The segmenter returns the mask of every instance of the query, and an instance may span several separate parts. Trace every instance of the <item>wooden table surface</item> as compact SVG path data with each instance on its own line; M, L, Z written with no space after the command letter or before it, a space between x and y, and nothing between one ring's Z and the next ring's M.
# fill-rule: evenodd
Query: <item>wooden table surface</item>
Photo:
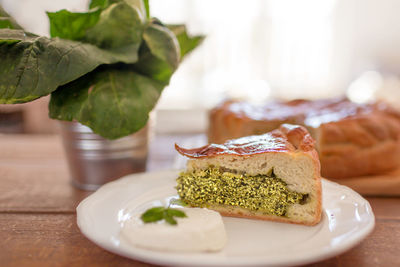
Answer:
M77 227L75 209L78 203L91 193L73 188L70 184L68 171L59 136L23 135L0 135L0 266L153 266L148 264L124 258L108 252L98 247L83 236ZM344 254L309 266L400 266L400 198L390 198L368 197L370 203L376 216L376 226L373 232L360 244ZM183 142L191 136L157 136L152 142L148 167L149 171L171 168L175 155L172 144L176 141Z

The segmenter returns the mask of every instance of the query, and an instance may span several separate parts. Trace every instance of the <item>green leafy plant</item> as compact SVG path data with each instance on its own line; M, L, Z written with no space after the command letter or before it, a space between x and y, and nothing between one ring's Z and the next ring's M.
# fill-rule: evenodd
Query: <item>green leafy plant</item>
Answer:
M141 215L141 218L144 223L151 223L163 220L169 224L173 225L177 225L177 221L173 217L183 218L187 217L185 213L184 212L177 209L161 207L162 206L159 207L154 207L147 210Z
M51 94L49 106L49 116L54 119L79 122L89 127L96 133L108 139L116 139L138 131L147 123L150 111L154 108L163 90L168 85L172 75L178 67L183 57L199 45L204 38L200 36L189 37L184 25L165 25L155 18L150 18L148 1L136 0L91 0L88 12L79 13L62 10L55 12L48 12L51 39L24 31L0 6L0 93L0 103L6 104L23 103Z

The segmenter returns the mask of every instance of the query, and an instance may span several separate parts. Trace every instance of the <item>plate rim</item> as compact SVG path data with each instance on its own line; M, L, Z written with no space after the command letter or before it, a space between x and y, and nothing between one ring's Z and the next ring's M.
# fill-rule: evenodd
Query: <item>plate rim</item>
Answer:
M82 225L80 218L83 218L79 215L82 209L100 193L109 190L113 187L122 183L132 180L136 177L149 176L156 176L166 174L177 174L180 170L162 170L160 171L147 172L130 174L103 185L97 190L80 202L76 209L77 217L77 224L79 229L83 235L98 246L108 251L129 259L141 261L146 263L163 265L164 266L206 266L242 266L244 263L247 266L287 266L307 264L321 261L343 253L359 244L364 239L372 232L375 226L375 216L369 202L358 193L350 188L332 181L322 178L322 183L331 186L339 187L349 192L355 197L365 202L367 211L371 218L366 226L354 233L349 241L342 241L341 245L329 250L322 251L318 255L310 256L310 254L292 260L288 258L284 261L276 261L266 262L264 258L254 258L250 260L236 259L236 263L227 262L222 259L208 259L201 263L189 264L183 255L190 255L185 253L178 255L175 253L170 253L148 250L135 247L135 251L139 251L141 253L132 252L128 253L111 244L111 242L103 243L91 236ZM161 260L153 255L157 253L163 253ZM324 212L324 207L322 207L324 217L326 216Z

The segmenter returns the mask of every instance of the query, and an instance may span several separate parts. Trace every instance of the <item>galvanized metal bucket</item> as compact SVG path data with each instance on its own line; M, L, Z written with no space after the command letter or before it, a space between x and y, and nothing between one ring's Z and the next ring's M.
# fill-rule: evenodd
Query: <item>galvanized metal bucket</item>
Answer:
M67 122L61 121L61 133L63 140L63 144L66 152L66 156L69 166L72 183L75 187L85 190L95 190L102 185L106 183L131 173L146 171L146 163L148 154L149 132L149 124L142 129L132 135L115 140L108 140L98 135L93 133L91 129L77 122Z

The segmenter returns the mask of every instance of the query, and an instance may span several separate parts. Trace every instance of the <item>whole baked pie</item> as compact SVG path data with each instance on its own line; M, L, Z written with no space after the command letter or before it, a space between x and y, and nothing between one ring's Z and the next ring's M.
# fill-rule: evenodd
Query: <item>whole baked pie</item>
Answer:
M233 101L227 101L210 111L210 120L208 136L211 143L222 143L230 139L257 134L262 134L277 128L284 123L290 123L302 125L307 128L311 135L316 141L316 148L319 154L321 165L321 173L323 177L332 178L341 178L380 174L397 168L400 164L400 113L384 103L360 104L342 98L338 99L326 99L314 101L300 100L295 100L287 102L279 101L272 102L261 105L253 105L247 102Z

